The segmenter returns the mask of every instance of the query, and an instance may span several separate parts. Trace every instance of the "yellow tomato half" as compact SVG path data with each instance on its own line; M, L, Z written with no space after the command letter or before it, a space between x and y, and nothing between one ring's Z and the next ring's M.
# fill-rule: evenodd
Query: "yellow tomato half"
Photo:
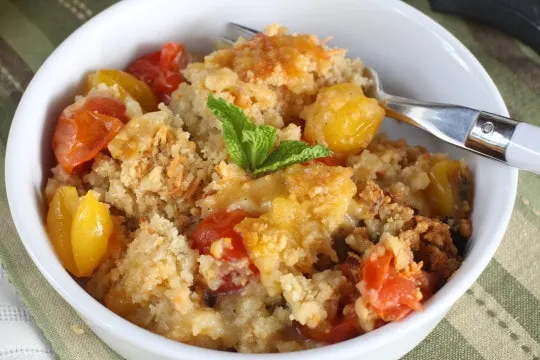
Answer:
M80 200L76 189L71 186L63 186L58 189L50 202L47 217L47 230L55 251L63 265L73 276L82 277L90 276L107 255L109 242L113 229L113 220L107 206L97 200L97 195L91 190ZM115 251L122 251L117 243Z
M459 161L450 159L445 159L432 165L428 173L430 182L425 192L431 207L435 214L441 216L454 216L458 210L460 200L459 198L461 165Z
M77 190L73 187L69 186L65 186L58 189L50 203L47 218L47 230L54 249L61 262L66 269L75 276L80 276L74 260L71 243L72 216L78 206L79 200Z
M87 79L86 86L86 93L88 93L92 88L97 87L101 82L109 86L117 85L119 90L122 101L128 94L130 96L139 103L144 111L147 112L155 111L157 109L158 101L155 95L147 84L126 72L114 69L102 69L90 74Z
M73 216L73 222L71 230L71 243L73 251L73 256L80 276L89 276L99 265L107 254L108 242L113 230L113 223L109 209L105 204L99 202L96 195L93 191L89 191L82 199Z

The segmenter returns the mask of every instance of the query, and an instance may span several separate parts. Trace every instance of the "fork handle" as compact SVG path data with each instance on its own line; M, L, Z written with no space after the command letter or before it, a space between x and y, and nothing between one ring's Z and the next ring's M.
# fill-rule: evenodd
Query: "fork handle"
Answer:
M476 120L467 138L465 145L470 148L484 154L505 162L519 169L529 171L540 175L540 127L535 126L528 123L516 121L506 117L486 112L480 111L477 116Z
M530 124L518 121L502 116L461 106L455 105L425 102L401 97L386 95L380 102L386 110L389 117L407 122L423 129L444 141L502 162L520 169L532 172L540 175L540 128Z
M506 149L505 156L508 163L518 168L540 174L540 128L527 123L519 123L516 127L509 143Z

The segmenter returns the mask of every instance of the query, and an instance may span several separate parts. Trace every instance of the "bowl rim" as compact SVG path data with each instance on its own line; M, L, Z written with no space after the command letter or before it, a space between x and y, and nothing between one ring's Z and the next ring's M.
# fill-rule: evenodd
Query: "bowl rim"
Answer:
M61 297L68 302L73 309L87 320L96 324L99 328L122 329L114 334L128 344L150 351L157 355L173 357L179 354L193 358L213 356L223 359L277 359L302 360L306 356L311 356L315 360L323 360L330 356L338 357L360 348L364 351L370 351L404 336L409 332L427 325L438 317L445 314L449 308L476 280L492 258L505 233L512 212L517 190L518 169L507 168L508 191L498 227L492 230L495 240L487 245L477 262L455 276L428 301L423 312L415 312L401 322L388 324L383 327L358 337L343 342L314 349L295 352L271 354L251 354L231 353L203 348L171 340L135 325L115 314L93 298L70 277L65 270L63 274L55 269L49 269L47 262L36 253L28 240L30 235L23 218L27 215L17 203L17 194L24 191L17 188L16 163L16 139L22 135L21 126L23 109L32 103L32 98L36 96L34 89L42 77L66 48L70 47L81 35L93 31L100 23L118 15L128 8L146 0L130 0L116 3L98 14L80 27L63 41L49 56L37 72L24 93L14 115L7 142L5 161L5 177L7 197L13 220L20 238L26 250L41 273ZM429 27L445 40L460 50L470 65L475 67L487 88L501 115L508 116L508 111L502 97L493 81L481 64L467 48L447 30L434 20L412 6L398 0L387 0L385 5L399 9Z

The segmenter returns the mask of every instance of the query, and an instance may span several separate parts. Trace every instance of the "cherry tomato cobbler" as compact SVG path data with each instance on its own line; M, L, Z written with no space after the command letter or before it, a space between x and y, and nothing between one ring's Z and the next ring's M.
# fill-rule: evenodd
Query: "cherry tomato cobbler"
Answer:
M62 265L88 292L110 310L138 326L180 342L220 350L253 353L294 351L327 345L353 338L422 310L424 304L460 267L464 247L472 231L470 201L473 187L471 173L465 163L377 133L386 113L376 100L364 95L369 84L361 60L346 57L343 49L332 48L311 34L289 34L285 28L273 24L262 34L209 54L197 62L184 44L171 42L126 64L123 69L97 69L86 76L76 98L57 117L51 145L56 161L45 190L49 205L46 222L50 240Z

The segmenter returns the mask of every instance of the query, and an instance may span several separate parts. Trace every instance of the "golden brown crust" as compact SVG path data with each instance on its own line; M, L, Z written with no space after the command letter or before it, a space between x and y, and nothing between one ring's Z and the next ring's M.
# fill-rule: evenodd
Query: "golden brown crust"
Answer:
M271 295L281 294L280 277L289 273L296 274L313 272L313 266L317 261L319 255L326 254L336 261L337 257L332 245L333 241L331 235L342 224L351 199L357 189L351 180L351 169L330 166L314 163L307 166L294 165L284 170L267 176L278 179L285 184L287 193L273 200L271 209L257 218L247 218L234 228L242 235L248 253L260 271L261 281Z
M153 113L149 113L140 118L130 121L109 145L112 157L102 154L96 158L90 173L83 178L86 186L99 192L105 201L132 218L139 219L148 219L155 213L174 221L179 228L185 228L190 223L190 217L197 214L192 212L202 185L208 183L210 169L197 153L195 143L189 140L189 134L170 126L173 116L169 109Z
M415 257L418 261L424 261L425 270L436 273L444 279L448 279L457 269L460 265L462 260L452 239L449 226L439 221L421 216L415 216L407 225L408 230L403 231L399 236L405 240L410 241Z
M358 193L357 199L359 207L355 215L357 218L362 220L374 218L379 212L381 206L384 200L384 193L382 189L376 184L372 181L368 181L366 185L362 191Z

